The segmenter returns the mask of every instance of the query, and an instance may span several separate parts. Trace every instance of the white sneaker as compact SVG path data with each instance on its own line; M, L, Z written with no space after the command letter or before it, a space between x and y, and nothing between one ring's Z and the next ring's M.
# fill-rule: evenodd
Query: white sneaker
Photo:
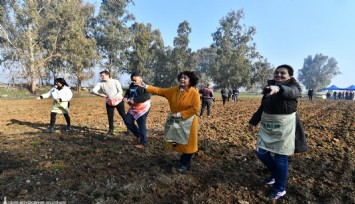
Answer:
M280 192L272 190L271 193L270 192L268 196L273 199L275 199L275 200L280 198L286 194L286 191L285 190Z

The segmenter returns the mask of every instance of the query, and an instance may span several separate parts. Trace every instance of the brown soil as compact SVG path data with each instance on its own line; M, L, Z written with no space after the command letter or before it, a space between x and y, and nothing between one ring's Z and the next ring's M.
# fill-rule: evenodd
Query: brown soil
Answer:
M116 131L114 136L105 135L108 128L104 104L101 98L73 98L71 105L71 115L74 131L67 134L59 129L66 127L64 117L58 114L56 132L51 134L42 132L48 127L51 104L51 100L14 100L0 101L0 172L0 201L6 196L7 201L67 201L67 203L270 203L271 201L265 196L270 187L261 185L261 181L268 175L267 171L257 158L254 151L256 135L247 131L248 120L259 105L260 99L241 99L237 102L228 102L224 108L219 100L213 105L211 118L200 119L199 142L199 152L194 156L190 172L183 174L176 172L178 154L166 150L163 140L163 125L169 109L165 99L153 96L151 112L148 117L148 146L142 150L134 147L134 136L125 134L126 130L116 111L115 118ZM355 157L354 153L355 119L355 103L351 101L334 101L316 100L312 102L301 100L299 110L307 134L310 151L290 157L289 177L286 195L276 203L355 203Z

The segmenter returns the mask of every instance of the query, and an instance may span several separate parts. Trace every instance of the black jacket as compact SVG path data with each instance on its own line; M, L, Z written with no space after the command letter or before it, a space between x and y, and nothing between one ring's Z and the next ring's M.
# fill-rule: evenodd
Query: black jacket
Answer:
M224 88L221 90L221 95L224 97L228 97L228 90Z
M251 125L256 125L260 122L263 111L267 113L274 114L290 114L297 111L297 107L298 103L297 99L301 93L301 89L298 83L294 80L290 80L287 84L283 85L279 85L280 89L278 93L268 97L265 97L266 93L264 93L261 104L257 111L254 114L249 122ZM296 112L296 121L295 144L295 153L299 153L307 151L308 147L305 135L303 126L301 122L298 114ZM273 80L268 81L268 85L275 85L275 81Z
M290 79L290 82L286 84L282 85L278 85L280 89L280 91L276 94L272 95L268 97L264 96L268 93L264 93L261 104L257 111L254 114L249 122L249 123L253 125L257 125L260 122L262 113L265 112L271 114L290 114L297 111L297 107L298 103L297 98L301 95L300 90L301 91L297 82L292 82ZM271 80L267 82L270 85L275 85L275 80Z
M126 92L124 96L124 98L127 98L134 101L134 103L142 103L150 99L151 98L151 94L147 92L145 88L135 85L132 83L131 83L128 90Z

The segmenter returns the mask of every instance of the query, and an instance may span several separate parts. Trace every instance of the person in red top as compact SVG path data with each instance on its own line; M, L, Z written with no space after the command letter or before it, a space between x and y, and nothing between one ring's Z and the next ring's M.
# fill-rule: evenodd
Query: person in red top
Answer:
M206 106L207 106L207 113L208 119L210 116L210 111L213 99L214 99L214 93L212 88L210 88L210 84L206 84L208 85L199 90L199 93L202 94L202 105L200 114L200 118L204 117L203 116L203 113Z

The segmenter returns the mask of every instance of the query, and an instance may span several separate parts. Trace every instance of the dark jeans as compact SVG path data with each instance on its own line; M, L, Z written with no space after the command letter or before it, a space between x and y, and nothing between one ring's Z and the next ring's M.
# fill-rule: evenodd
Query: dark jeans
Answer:
M138 125L138 127L136 126L134 117L129 113L127 113L124 120L125 124L130 131L137 137L140 137L140 144L146 144L147 142L147 134L146 121L149 111L143 115L136 120Z
M120 102L117 106L109 106L106 102L106 107L108 119L109 125L109 129L112 130L114 129L114 111L116 108L118 112L122 119L124 120L125 116L125 113L124 102Z
M210 110L212 103L212 99L203 99L202 101L202 105L201 109L200 116L203 116L203 113L206 106L207 106L207 116L210 116Z
M257 155L260 160L268 169L271 174L271 178L272 176L275 180L275 182L273 185L273 189L276 191L280 192L285 190L286 189L286 185L288 174L288 156L286 155L275 154L272 158L270 152L260 148L258 148Z
M222 96L223 105L225 105L226 102L228 97L226 96Z
M183 153L180 158L180 164L184 166L188 166L190 165L193 154L187 154Z
M312 101L313 95L308 95L310 101L311 99Z
M50 117L50 127L53 128L54 128L56 120L56 117L57 113L53 112L51 112ZM67 126L70 126L71 124L70 120L70 116L67 114L63 114L63 116L64 116L67 123Z

